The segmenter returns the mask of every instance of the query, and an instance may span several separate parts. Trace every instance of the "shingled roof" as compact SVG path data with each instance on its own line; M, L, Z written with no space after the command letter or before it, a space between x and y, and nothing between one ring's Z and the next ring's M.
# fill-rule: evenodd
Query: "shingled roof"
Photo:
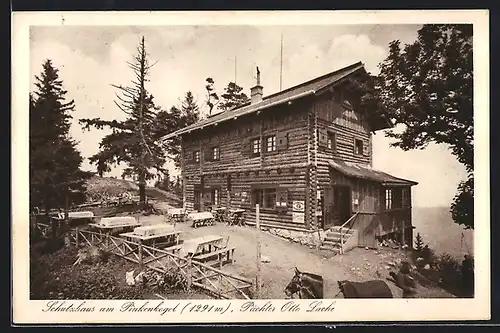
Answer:
M364 65L360 61L351 65L311 80L268 96L264 97L262 101L254 104L247 103L237 108L217 114L186 127L166 135L160 140L166 140L182 134L187 133L236 118L278 105L307 96L315 94L324 88L336 83L342 79L360 70L364 70Z
M329 160L329 166L334 169L340 172L349 177L371 180L380 183L385 186L398 185L407 185L411 186L418 185L418 183L414 181L404 179L393 176L385 172L375 169L368 165L347 162L335 160Z

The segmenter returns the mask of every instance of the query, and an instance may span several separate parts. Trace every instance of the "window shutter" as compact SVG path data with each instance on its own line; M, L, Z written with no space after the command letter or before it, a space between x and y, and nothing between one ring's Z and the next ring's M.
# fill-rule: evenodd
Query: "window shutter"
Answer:
M320 147L327 147L327 143L328 139L327 131L323 129L318 129L318 143Z
M333 133L331 134L332 138L332 149L335 153L337 150L337 133Z
M278 132L276 136L276 138L277 150L279 151L288 149L288 133L284 132Z
M241 151L242 155L247 156L250 154L251 148L251 142L248 138L244 138L242 141L241 147Z
M369 156L369 142L365 140L363 140L363 155L365 156Z
M211 161L212 159L212 149L208 149L204 151L204 160L207 161Z

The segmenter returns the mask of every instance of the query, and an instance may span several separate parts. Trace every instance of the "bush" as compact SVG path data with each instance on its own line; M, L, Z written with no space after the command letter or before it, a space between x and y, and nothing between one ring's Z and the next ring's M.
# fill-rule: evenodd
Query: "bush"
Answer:
M461 272L460 270L461 264L455 259L450 255L446 253L441 254L436 263L437 269L440 273L441 280L440 282L446 285L456 287L460 287L461 276Z
M463 295L462 274L461 269L462 263L447 253L442 253L438 257L428 245L424 245L419 252L416 247L414 254L414 259L419 272L429 280L439 284L448 291L456 295ZM426 265L430 265L427 268Z
M99 261L91 261L87 264L80 264L73 266L79 252L74 248L65 248L53 253L42 255L36 251L32 251L30 263L30 293L31 299L139 299L144 298L146 290L136 286L126 286L113 274L124 269L123 259L111 257L107 252L100 252Z

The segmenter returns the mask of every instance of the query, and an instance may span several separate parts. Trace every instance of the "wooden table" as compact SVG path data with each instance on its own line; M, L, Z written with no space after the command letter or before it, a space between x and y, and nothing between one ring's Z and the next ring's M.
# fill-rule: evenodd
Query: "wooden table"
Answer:
M199 213L192 213L188 214L188 218L193 221L192 222L192 227L196 228L200 226L213 225L215 224L215 220L214 215L210 212L201 212Z
M93 228L97 229L101 233L105 233L114 234L116 233L126 231L124 232L132 231L135 227L139 227L140 225L139 223L135 224L112 225L110 226L94 223L90 223L89 225L93 230Z
M230 225L236 225L240 226L243 225L243 213L246 211L243 209L230 209L229 212L229 221L228 221Z
M200 254L206 253L207 252L211 252L218 249L222 246L223 241L223 237L219 235L208 235L204 236L190 239L184 241L183 246L183 251L186 256L194 256Z
M186 215L186 211L184 209L180 208L172 208L167 210L167 214L174 220L174 223L181 222L183 222Z
M183 248L184 256L190 256L195 260L203 262L212 260L213 259L217 259L219 268L222 268L223 263L229 261L233 263L235 247L228 247L227 241L224 245L224 240L222 236L216 235L208 235L206 236L196 238L185 241Z
M226 221L226 216L227 208L225 207L217 207L213 209L214 215L216 222L225 223Z
M183 231L173 230L168 232L156 235L146 236L142 236L134 234L134 232L130 232L121 234L119 235L133 242L138 242L144 245L155 247L172 246L179 245L180 237Z

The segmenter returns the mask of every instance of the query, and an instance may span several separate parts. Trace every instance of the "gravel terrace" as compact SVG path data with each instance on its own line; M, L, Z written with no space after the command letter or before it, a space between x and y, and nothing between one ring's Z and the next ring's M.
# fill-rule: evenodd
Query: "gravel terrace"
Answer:
M395 270L394 265L405 256L400 250L382 249L377 251L357 248L343 255L335 255L329 251L313 249L284 239L266 232L261 232L261 254L269 259L268 263L261 263L262 294L264 298L273 299L285 297L283 290L293 276L295 267L304 272L309 272L322 275L325 281L325 298L335 298L341 297L337 284L337 280L366 281L372 279L387 279L390 270ZM251 279L255 279L256 271L257 230L252 227L227 226L222 224L197 228L193 228L187 223L177 223L175 228L182 231L181 239L186 240L192 238L212 234L224 236L230 236L229 245L236 246L234 263L225 265L223 270ZM454 296L435 286L425 286L419 285L417 289L417 298L449 298ZM164 216L153 216L140 217L141 224L148 225L165 222ZM401 290L392 283L387 281L396 298L402 296Z

